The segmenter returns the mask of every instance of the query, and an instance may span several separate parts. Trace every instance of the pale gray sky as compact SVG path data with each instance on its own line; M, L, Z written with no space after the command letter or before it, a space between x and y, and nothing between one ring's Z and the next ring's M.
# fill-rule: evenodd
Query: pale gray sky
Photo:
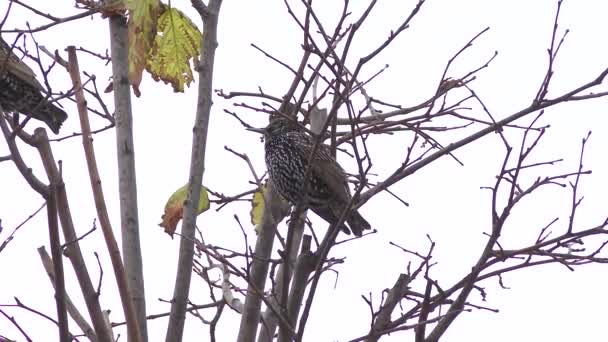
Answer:
M392 189L411 204L408 208L383 193L362 207L361 211L379 233L335 248L333 256L346 256L335 288L332 274L324 274L312 311L305 341L347 341L369 331L369 309L360 296L372 292L378 304L381 290L390 287L412 258L389 246L389 240L413 250L426 251L428 233L437 243L433 276L446 286L468 273L481 251L486 233L490 228L490 192L479 187L492 185L505 153L498 135L493 134L455 153L465 164L464 168L446 157L399 183ZM530 104L544 75L556 1L533 1L429 0L411 26L390 48L377 57L364 75L371 75L386 63L391 67L367 87L371 96L407 106L417 103L434 91L447 60L473 36L487 26L491 28L454 66L453 77L480 65L497 50L499 54L489 68L481 72L473 86L497 119L505 117ZM587 266L572 272L557 264L512 273L503 278L509 290L500 289L496 280L486 281L487 301L483 304L475 292L470 299L501 312L476 311L462 314L448 331L444 341L601 341L608 332L604 316L608 306L606 266ZM134 99L135 142L139 188L139 204L148 314L165 312L170 308L156 298L171 299L178 245L157 227L167 197L187 180L190 157L191 133L196 100L196 85L179 94L145 76L140 99ZM282 96L291 80L291 74L250 47L253 42L292 66L300 59L301 32L288 15L283 2L225 1L221 10L214 87L230 91L255 91L259 85L266 93ZM576 222L579 229L595 226L606 217L608 180L606 116L607 99L573 103L549 109L541 121L552 125L535 154L535 161L563 158L561 165L537 171L556 173L577 170L581 139L592 129L584 165L594 174L583 178L580 191L585 197ZM588 82L608 66L608 49L606 45L608 4L600 1L570 1L563 4L560 27L571 29L558 59L549 97ZM0 255L0 271L3 275L0 303L11 303L14 297L54 316L53 292L36 253L37 246L49 244L45 213L40 214L19 231L14 241ZM204 184L229 195L244 189L251 177L243 162L224 150L224 144L249 155L260 174L264 171L263 146L256 135L247 132L222 109L234 109L232 102L216 97L212 110ZM547 187L516 209L501 240L505 249L530 245L540 229L555 217L561 218L554 230L564 229L569 215L570 191ZM63 160L63 172L78 233L87 231L96 218L80 138L54 145L55 158ZM0 241L42 203L9 162L0 164L0 216L4 229ZM72 44L103 52L109 45L108 24L97 16L35 34L38 41L53 50ZM197 219L208 243L236 249L242 248L242 235L232 216L238 214L253 240L247 203L231 205L219 212L212 209ZM351 63L385 38L409 12L414 1L385 1L378 5L353 48ZM114 229L120 237L114 133L110 131L96 136L94 143ZM95 280L98 273L93 251L100 252L104 273L102 306L113 311L114 322L120 320L121 308L100 229L81 243ZM376 152L374 172L385 175L401 161L406 150L395 137L370 139L370 148ZM10 312L38 342L57 336L54 325L25 311L12 308ZM239 316L227 309L219 325L218 341L233 341L237 335ZM15 5L5 29L24 28L27 20L34 27L44 22ZM81 54L81 69L95 73L101 88L105 87L111 69ZM185 341L207 341L207 328L195 319L187 319ZM75 13L70 1L30 3L57 16ZM339 14L340 3L316 3L321 18L330 27ZM197 303L209 303L207 286L197 277L192 283L192 300ZM78 130L79 125L74 104L62 101L70 116L62 129L63 135ZM163 341L167 320L149 321L150 341ZM68 292L85 310L71 268L67 267ZM39 176L44 175L35 153L23 145L22 150ZM69 89L69 76L61 71L51 76L57 88ZM3 316L0 320L0 334L22 340ZM240 110L241 117L261 127L266 119L261 115ZM200 24L188 1L171 1ZM412 332L402 332L383 339L387 341L412 340ZM7 155L6 144L0 143L0 155ZM353 8L353 19L360 13L357 1ZM463 133L440 137L442 143ZM354 165L343 157L346 167Z

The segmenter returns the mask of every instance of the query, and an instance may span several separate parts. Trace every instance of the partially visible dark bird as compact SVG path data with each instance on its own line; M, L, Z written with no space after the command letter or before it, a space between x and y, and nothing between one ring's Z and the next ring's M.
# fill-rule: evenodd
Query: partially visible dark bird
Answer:
M47 124L54 133L58 134L62 124L67 118L67 114L61 109L53 104L48 102L43 94L44 88L36 79L33 70L17 57L11 50L11 46L0 37L0 105L5 112L18 112L42 121Z
M311 175L308 182L306 197L301 193L312 150L315 142L312 136L294 121L282 117L273 119L265 129L250 129L264 134L265 148L265 160L271 181L279 193L292 204L296 204L304 198L304 205L326 221L331 224L336 222L351 199L351 195L345 172L332 156L328 145L320 144L311 163ZM372 227L356 210L352 210L346 218L349 227L356 236L361 236L363 231ZM343 223L339 228L349 235L349 230Z

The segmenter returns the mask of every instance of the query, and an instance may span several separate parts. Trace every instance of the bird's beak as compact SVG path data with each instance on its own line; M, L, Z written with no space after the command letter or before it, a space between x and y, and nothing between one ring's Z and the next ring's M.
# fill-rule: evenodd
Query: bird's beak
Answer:
M265 133L265 129L253 127L250 127L246 128L247 130L261 134L264 134Z

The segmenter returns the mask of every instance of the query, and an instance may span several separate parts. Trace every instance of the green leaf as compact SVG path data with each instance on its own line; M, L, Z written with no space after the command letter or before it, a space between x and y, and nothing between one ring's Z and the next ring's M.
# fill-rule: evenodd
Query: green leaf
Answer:
M175 92L184 92L184 85L189 85L194 80L192 71L190 61L197 58L200 53L202 38L202 34L190 19L182 12L174 8L169 8L158 17L157 30L157 34L154 40L154 44L147 59L146 69L152 76L157 81L161 80L172 85Z

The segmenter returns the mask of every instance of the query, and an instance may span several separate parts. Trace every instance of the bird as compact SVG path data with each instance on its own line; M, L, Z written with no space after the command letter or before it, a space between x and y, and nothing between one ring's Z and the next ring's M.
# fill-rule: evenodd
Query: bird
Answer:
M12 48L0 36L0 106L4 112L18 112L38 120L42 121L56 134L58 134L62 124L67 118L67 114L63 110L47 100L43 86L38 82L32 69L28 66L12 52Z
M345 171L331 155L329 146L320 144L310 164L309 159L315 143L315 139L295 121L282 117L272 118L265 129L250 128L250 130L264 134L265 161L270 180L281 196L294 205L302 201L304 205L330 224L336 223L351 199L351 194L348 185ZM349 235L351 230L355 236L361 236L364 230L372 229L370 225L357 210L351 210L345 220L350 230L343 223L339 228ZM306 196L302 196L302 189L309 163L311 170Z

